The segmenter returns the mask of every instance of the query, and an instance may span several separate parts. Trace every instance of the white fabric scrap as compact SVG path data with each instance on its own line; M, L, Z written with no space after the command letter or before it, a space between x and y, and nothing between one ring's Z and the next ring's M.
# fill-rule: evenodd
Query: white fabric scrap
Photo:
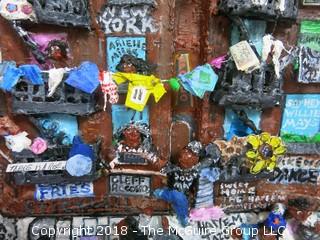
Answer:
M277 0L276 3L276 7L282 12L286 11L285 10L285 6L286 0Z
M283 50L285 49L284 46L283 42L279 40L275 40L271 35L265 35L263 38L262 61L267 61L267 59L271 51L272 56L272 60L274 65L275 73L278 79L279 77L280 79L280 58Z
M112 77L113 73L113 72L104 71L102 75L102 80L101 78L99 79L102 91L104 95L104 111L106 111L107 101L112 104L116 104L117 103L119 99L118 88Z
M24 131L25 132L18 133L17 135L13 135L5 136L6 146L11 150L15 152L20 152L24 150L25 149L29 149L32 143L31 139L30 139L27 137L28 133Z
M0 15L6 19L11 21L12 20L27 20L36 21L36 16L33 10L32 4L31 4L26 0L1 0L0 3ZM7 6L11 6L9 5L16 6L16 10L10 12ZM31 9L30 13L22 9Z
M273 38L272 36L268 34L263 37L263 41L262 56L262 61L266 61L270 52L271 52L272 47L273 43Z
M275 42L274 40L273 56L272 60L273 60L274 67L277 78L280 78L280 64L279 60L281 56L283 49L284 51L284 46L282 42L280 40L276 40Z
M53 68L55 69L51 69L47 72L49 73L48 86L48 97L51 97L55 92L58 86L59 86L63 79L64 75L67 71L67 68L57 68L59 69Z

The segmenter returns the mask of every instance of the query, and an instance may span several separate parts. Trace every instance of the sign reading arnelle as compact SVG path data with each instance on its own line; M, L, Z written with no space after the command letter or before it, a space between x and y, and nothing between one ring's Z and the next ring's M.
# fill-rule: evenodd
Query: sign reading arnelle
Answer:
M117 175L111 175L109 180L110 194L117 195L121 195L148 196L150 195L151 183L151 178L148 176L136 175L121 174Z

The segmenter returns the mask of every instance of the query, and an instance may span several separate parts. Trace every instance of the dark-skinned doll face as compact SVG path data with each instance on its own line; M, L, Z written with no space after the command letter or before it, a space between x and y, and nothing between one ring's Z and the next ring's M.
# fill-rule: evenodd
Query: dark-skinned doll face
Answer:
M123 72L128 73L136 73L137 71L135 66L129 61L128 61L126 62L125 62L122 64Z
M132 148L138 148L141 144L141 134L137 129L133 127L130 127L124 131L123 134L123 143L129 147Z
M190 150L191 149L185 148L184 149L183 148L179 154L178 160L178 164L181 168L186 169L190 168L195 165L199 162L199 156L195 153Z

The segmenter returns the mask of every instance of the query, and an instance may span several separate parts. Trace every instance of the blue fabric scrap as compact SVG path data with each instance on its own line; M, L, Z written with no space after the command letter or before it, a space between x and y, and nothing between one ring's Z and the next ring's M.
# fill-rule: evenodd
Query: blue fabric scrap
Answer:
M200 97L198 98L203 98L206 91L208 91L212 92L214 89L218 80L218 75L215 73L210 64L206 64L204 65L196 67L194 70L185 74L181 74L177 77L180 78L182 84L185 90L189 92L193 95Z
M66 167L67 172L72 176L79 177L86 175L90 173L92 169L92 159L83 155L79 154L77 154L67 160Z
M219 179L220 175L220 169L218 168L206 168L201 171L200 176L203 177L207 178L211 183L215 182Z
M188 209L189 205L188 200L185 194L176 190L171 190L167 188L159 188L154 191L154 195L156 198L164 200L170 203L172 206L177 215L177 217L180 223L184 227L188 225Z
M22 75L27 79L34 85L40 85L44 84L42 77L40 68L36 65L23 65L18 68L22 71Z
M0 87L4 90L7 91L11 91L12 89L18 82L21 77L25 77L31 84L36 85L40 85L44 84L42 77L40 68L36 65L21 65L18 69L17 67L13 65L9 65L4 73L3 77L3 81Z
M90 159L94 160L95 156L94 157L94 152L93 148L89 145L84 143L83 142L79 136L75 136L73 140L73 145L69 153L69 158L73 157L74 156L79 154L90 158Z
M286 226L286 221L283 215L273 213L272 211L271 213L269 213L268 217L265 222L266 227L271 228L275 231L278 231L279 228L283 228L283 230Z
M100 84L99 79L99 70L96 64L92 63L93 62L86 61L81 64L77 69L71 71L68 77L65 82L66 83L73 87L85 92L89 94L92 94Z

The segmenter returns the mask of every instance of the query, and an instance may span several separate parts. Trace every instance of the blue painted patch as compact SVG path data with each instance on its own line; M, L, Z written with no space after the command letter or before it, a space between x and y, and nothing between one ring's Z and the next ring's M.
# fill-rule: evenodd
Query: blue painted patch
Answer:
M286 102L284 110L283 115L281 130L281 135L286 134L298 135L302 136L313 137L320 132L320 94L288 94L286 97Z
M121 57L125 54L129 54L142 59L146 60L146 38L144 37L107 37L107 58L108 70L114 72L116 71L116 67L117 65L120 61Z
M249 37L251 41L255 46L257 50L258 54L262 55L263 37L266 33L266 25L267 27L266 21L260 20L244 19L244 23L247 29L248 29ZM233 45L241 41L240 38L240 33L237 27L233 24L232 26L231 37L231 45Z
M16 12L18 10L18 6L17 5L12 3L8 3L6 6L7 11L11 13Z
M240 121L235 113L230 109L226 109L225 114L225 118L223 128L224 126L224 131L225 135L224 136L228 141L232 139L233 136L243 137L253 133L253 131L248 127L244 125L242 121ZM246 109L245 111L249 119L253 121L257 128L259 128L260 121L261 117L261 112L256 110L248 110Z
M78 117L65 114L50 114L43 117L38 118L41 126L46 130L49 129L53 129L54 131L54 136L57 137L63 133L64 133L62 144L67 145L71 145L72 143L73 138L78 135L78 127L77 118Z
M35 195L35 199L40 201L45 200L63 199L67 198L86 197L93 197L94 195L93 183L89 182L91 183L68 184L57 184L53 185L45 184L37 184L36 187Z
M147 105L142 112L139 112L125 107L125 105L112 105L112 113L113 133L114 133L121 127L126 124L130 123L131 121L145 123L149 125L149 108Z

